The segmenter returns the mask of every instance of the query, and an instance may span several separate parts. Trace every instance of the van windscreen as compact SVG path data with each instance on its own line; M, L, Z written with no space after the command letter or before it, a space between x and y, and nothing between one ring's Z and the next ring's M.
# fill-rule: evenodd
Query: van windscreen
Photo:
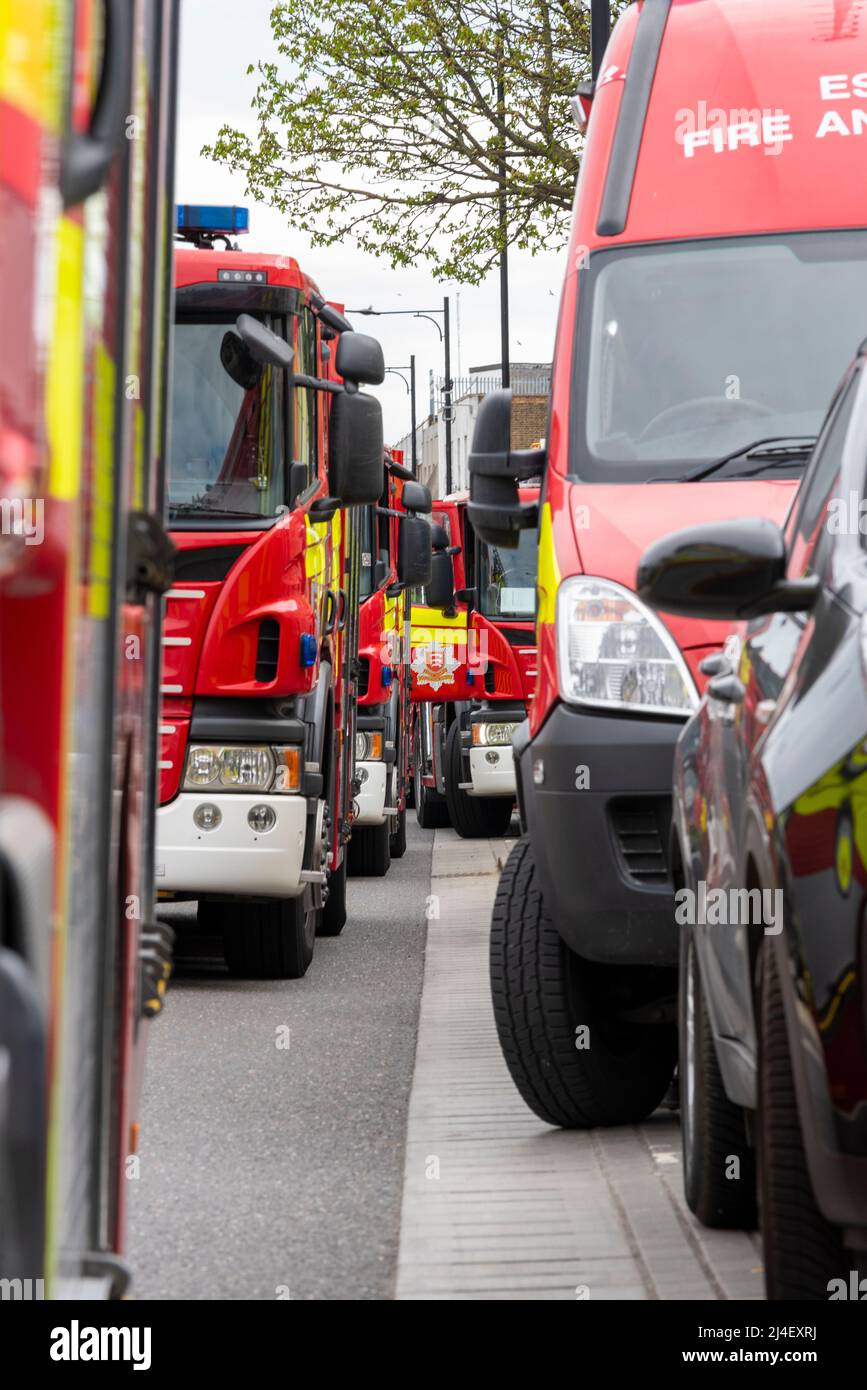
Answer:
M709 240L624 247L592 254L581 284L574 376L570 472L587 481L636 481L658 475L661 462L673 477L769 438L803 439L818 434L829 401L848 361L867 333L867 232L858 230ZM738 469L734 460L721 477Z

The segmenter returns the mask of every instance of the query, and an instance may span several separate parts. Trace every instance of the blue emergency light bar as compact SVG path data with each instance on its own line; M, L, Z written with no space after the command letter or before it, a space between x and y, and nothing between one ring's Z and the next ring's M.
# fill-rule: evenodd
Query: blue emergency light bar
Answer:
M180 234L190 237L199 235L227 237L231 235L243 234L249 232L249 210L243 207L233 206L210 206L176 205L176 231Z

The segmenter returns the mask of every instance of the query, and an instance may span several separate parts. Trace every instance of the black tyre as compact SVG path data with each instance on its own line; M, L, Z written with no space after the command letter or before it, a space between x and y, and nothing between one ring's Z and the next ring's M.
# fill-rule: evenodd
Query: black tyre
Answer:
M394 823L394 827L390 836L390 855L392 859L399 859L403 857L406 851L406 809L400 811Z
M445 759L446 801L451 824L462 838L479 838L500 837L507 831L512 817L513 799L508 797L471 797L461 790L459 784L463 780L459 725L456 719L452 724L447 735Z
M341 934L347 920L346 889L348 850L345 846L340 866L329 874L329 891L322 911L317 934L324 937L335 937Z
M641 968L597 966L578 957L564 944L544 908L529 837L523 835L512 849L502 873L493 910L491 942L491 982L496 1025L505 1060L515 1084L529 1107L548 1124L569 1128L635 1123L653 1111L666 1092L676 1061L676 1030L671 1026L628 1023L617 1017L618 1009L644 1002L659 993L659 973ZM578 1047L579 1029L586 1027L589 1046Z
M293 899L273 899L255 902L235 901L200 903L198 915L208 929L214 928L222 933L226 963L231 974L239 978L262 979L296 979L304 977L313 957L319 913L314 905L312 889L308 886L302 895Z
M380 826L364 826L354 828L348 848L349 871L350 876L381 877L386 874L390 866L390 828L388 819Z
M442 828L449 825L448 809L444 799L436 792L424 786L421 773L422 765L421 749L417 738L413 762L414 776L414 799L416 815L419 826L424 829Z
M712 1032L705 1004L693 932L687 926L681 927L681 952L679 1010L679 1066L681 1127L685 1194L688 1205L704 1225L714 1228L754 1229L757 1221L755 1154L747 1140L744 1111L728 1099L718 1065Z
M816 1204L805 1156L790 1057L781 984L773 950L765 949L761 990L758 1142L761 1225L767 1298L774 1300L828 1300L830 1280L841 1278L848 1284L849 1270L857 1267L844 1248L839 1230L827 1221Z

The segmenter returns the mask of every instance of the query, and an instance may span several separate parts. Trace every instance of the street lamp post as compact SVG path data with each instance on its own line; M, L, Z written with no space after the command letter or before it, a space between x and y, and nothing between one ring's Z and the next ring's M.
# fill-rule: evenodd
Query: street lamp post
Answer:
M416 419L416 378L415 357L413 353L410 358L411 400L411 470L414 476L417 476L417 445L416 432L417 428Z
M409 364L401 364L397 367L386 368L387 373L395 374L403 380L410 398L411 406L411 470L415 476L417 472L416 423L416 387L415 354L410 356ZM403 375L403 370L408 370L410 374L409 382Z
M380 311L370 306L357 310L345 309L347 315L357 314L367 316L392 316L407 315L417 318L426 318L436 327L444 347L444 364L445 376L443 394L443 413L445 431L446 493L451 492L452 472L452 397L451 360L450 307L448 296L444 296L442 309L405 309ZM434 315L443 315L443 326L442 330Z

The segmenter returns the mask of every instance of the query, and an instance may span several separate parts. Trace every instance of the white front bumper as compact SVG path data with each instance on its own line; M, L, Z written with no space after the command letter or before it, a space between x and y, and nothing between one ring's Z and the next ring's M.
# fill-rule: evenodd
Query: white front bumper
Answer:
M356 763L356 772L361 773L363 769L367 774L356 799L359 807L359 815L355 818L354 825L382 825L386 820L385 809L388 765L380 761L364 761Z
M470 796L508 796L514 798L516 794L516 781L512 745L501 745L492 747L472 747L469 752L472 788L466 792ZM497 762L488 761L488 755L496 755Z
M200 793L183 793L156 813L156 888L171 891L229 893L241 896L260 895L287 898L297 897L304 889L299 877L303 866L307 803L301 796L233 794L211 794L204 790ZM272 830L262 833L251 830L246 818L252 806L269 805L278 817ZM216 805L222 813L221 825L210 831L199 830L193 820L193 811L204 802Z

